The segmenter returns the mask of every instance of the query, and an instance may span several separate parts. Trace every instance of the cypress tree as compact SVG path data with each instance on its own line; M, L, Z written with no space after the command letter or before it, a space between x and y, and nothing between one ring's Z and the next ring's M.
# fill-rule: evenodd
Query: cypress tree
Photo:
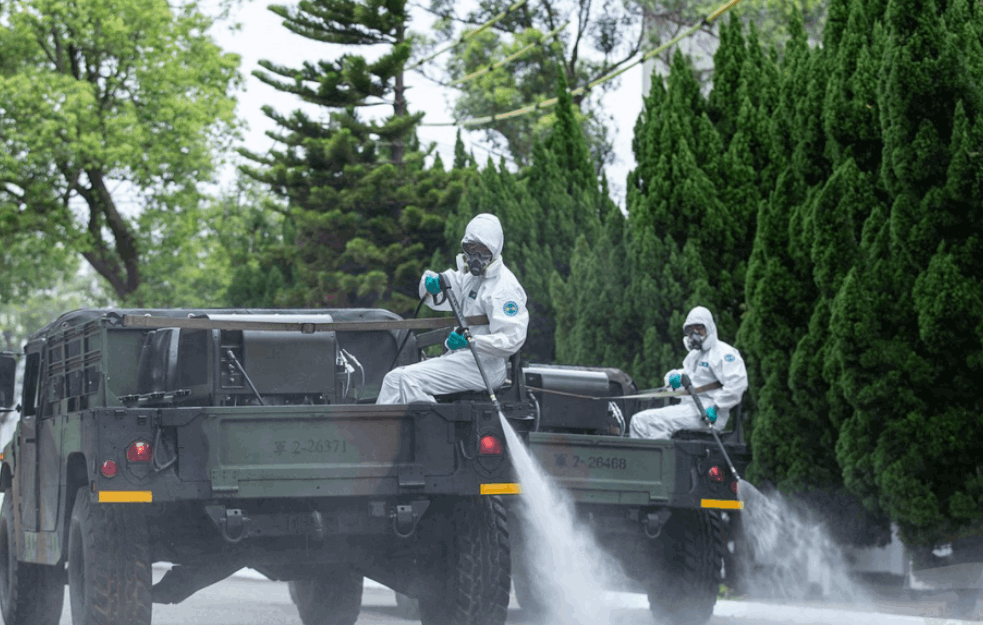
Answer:
M631 295L625 290L625 251L623 243L626 221L620 209L612 205L603 224L603 230L595 246L591 247L584 236L579 237L571 262L571 278L564 283L555 276L552 286L557 313L556 343L558 361L586 365L614 367L627 370L634 355L627 340L630 334L624 324Z
M631 291L637 304L627 325L644 328L635 338L645 348L634 363L633 374L645 383L661 384L663 371L677 366L685 353L681 341L681 326L687 311L697 303L713 310L721 337L733 344L745 306L745 282L759 207L767 178L772 146L767 139L767 123L774 105L759 98L755 90L774 91L777 73L766 68L770 61L764 57L754 33L745 40L739 22L733 21L722 29L721 44L715 58L719 65L710 97L704 100L689 65L681 54L675 57L665 90L657 79L636 126L635 150L638 167L629 177L628 203L630 228L626 247L629 260Z
M798 482L786 480L790 466L805 456L807 446L794 419L795 407L790 397L788 380L791 356L799 339L806 331L815 299L807 258L790 244L789 234L798 228L798 208L807 200L811 183L805 174L818 168L809 162L819 157L814 146L808 143L812 137L808 131L806 118L818 108L817 102L806 100L819 91L811 83L816 80L817 52L810 50L804 29L796 16L790 27L791 36L780 71L779 97L771 127L772 157L775 162L786 164L778 176L773 190L761 204L756 223L756 232L745 283L748 309L738 334L738 343L748 365L750 403L754 407L748 425L754 456L749 475L752 479L773 481L783 488L801 487Z
M828 179L817 185L807 200L793 211L801 227L791 245L802 254L798 264L811 274L810 290L815 298L806 331L797 344L789 362L788 383L796 417L795 436L803 441L801 453L783 468L783 483L820 504L836 533L852 542L885 541L890 537L887 520L876 508L873 515L857 515L862 503L845 490L835 451L840 426L852 410L835 382L836 370L830 358L830 314L832 301L856 260L862 226L873 207L882 201L871 165L879 160L879 133L876 127L876 98L865 82L872 68L872 32L860 1L838 2L834 14L850 13L845 25L835 21L824 35L825 46L822 53L830 68L826 84L816 84L815 93L825 92L822 99L825 161L837 166ZM816 128L810 118L809 132ZM852 157L856 154L862 165ZM808 444L818 439L820 444Z
M907 541L929 543L983 528L983 503L976 442L983 431L976 398L968 386L979 373L980 346L979 315L980 307L979 260L968 250L980 248L980 130L983 102L980 37L983 14L979 6L962 0L940 3L924 0L889 0L885 14L884 51L878 97L883 146L880 174L889 202L884 208L875 207L864 226L858 261L833 303L832 329L838 379L854 412L843 425L836 451L849 487L883 507L900 526Z
M530 315L530 325L523 351L530 359L541 362L553 362L556 358L556 309L553 297L566 294L565 283L571 272L571 260L581 235L590 247L597 241L601 226L601 216L613 206L598 181L588 148L565 82L560 78L556 119L547 139L534 147L531 166L516 176L509 172L503 163L497 169L490 161L479 175L479 183L468 190L444 232L448 244L458 246L466 222L478 212L491 212L501 219L507 243L503 255L527 292Z
M403 66L411 51L406 35L408 16L404 0L304 0L295 7L271 6L288 29L313 41L341 44L349 47L368 46L385 49L373 62L353 53L292 68L261 61L257 76L267 84L330 112L329 122L320 121L301 111L285 116L266 106L263 112L277 124L279 147L266 156L243 152L257 165L243 168L245 172L264 183L288 202L290 214L297 226L291 293L276 298L287 304L321 306L387 306L398 311L412 310L417 300L416 283L426 258L443 246L444 219L453 204L433 204L418 195L433 188L413 131L422 114L409 114L403 82ZM380 119L370 119L362 112L382 102L391 102L391 113ZM433 171L438 178L446 172Z
M705 115L706 105L690 65L683 55L676 55L665 89L660 80L654 80L639 121L633 146L638 167L629 176L628 196L629 226L626 242L632 309L627 326L637 328L632 338L637 354L631 369L635 378L642 384L661 384L664 371L677 366L682 357L681 326L688 308L698 302L713 308L715 304L701 253L716 256L720 250L704 249L700 242L714 236L720 244L729 234L722 232L721 207L715 185L705 171L698 166L696 153L709 143L715 147L701 153L712 159L712 152L719 154L720 138Z

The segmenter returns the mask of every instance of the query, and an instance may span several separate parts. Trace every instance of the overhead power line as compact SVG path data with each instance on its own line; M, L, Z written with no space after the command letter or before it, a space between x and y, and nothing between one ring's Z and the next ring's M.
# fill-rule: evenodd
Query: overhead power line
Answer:
M456 41L412 65L405 68L407 70L413 70L432 60L441 54L454 48L487 29L507 16L512 12L525 4L528 0L519 0L504 11L500 13L484 24L480 26L475 30L467 31Z
M544 36L542 36L536 41L524 47L506 58L499 61L453 82L449 83L450 86L455 86L471 80L509 63L517 59L536 47L542 45L555 36L569 25L571 21L568 21Z
M598 86L613 79L650 58L664 51L697 31L704 26L709 25L721 15L742 1L740 0L729 0L708 15L701 21L664 44L646 53L635 61L623 67L572 91L570 96L577 96L589 91ZM456 126L465 127L482 125L523 115L554 106L558 101L558 96L508 112L481 117L449 122L422 123L421 126Z

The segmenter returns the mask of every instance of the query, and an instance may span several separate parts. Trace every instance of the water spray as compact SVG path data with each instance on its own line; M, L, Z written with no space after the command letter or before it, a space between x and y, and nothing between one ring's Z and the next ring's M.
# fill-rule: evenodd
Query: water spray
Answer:
M868 601L849 579L848 569L842 554L821 525L802 516L792 509L777 493L770 496L763 494L739 475L709 418L689 377L683 373L681 382L693 399L703 420L707 425L738 485L738 497L745 505L743 519L746 536L757 556L771 561L775 570L771 576L755 576L754 582L788 588L797 594L803 594L808 584L808 568L816 567L836 590L854 601Z
M466 338L493 405L499 416L516 473L520 476L524 494L520 514L529 538L527 548L533 550L540 580L550 579L550 584L535 584L534 591L542 592L548 619L551 623L588 623L592 625L611 625L614 613L601 601L600 590L610 584L606 580L623 578L623 574L615 561L597 545L591 531L577 520L573 502L560 485L556 483L531 455L505 417L477 353L468 325L445 277L440 274L439 281L460 327L457 331Z

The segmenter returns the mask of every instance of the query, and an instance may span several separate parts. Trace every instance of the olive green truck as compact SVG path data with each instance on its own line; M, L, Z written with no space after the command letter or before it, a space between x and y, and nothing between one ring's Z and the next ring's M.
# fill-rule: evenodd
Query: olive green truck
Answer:
M0 355L0 408L20 412L14 437L4 449L0 469L0 606L6 625L54 625L60 620L66 583L75 625L150 625L153 603L175 603L247 566L275 580L289 581L304 625L352 625L358 617L364 576L418 599L425 625L503 625L513 578L520 604L535 607L538 570L518 557L523 535L518 523L509 524L509 510L521 488L513 474L500 419L484 392L439 397L437 403L384 406L373 403L387 371L426 357L423 349L441 342L453 323L450 319L407 320L378 309L285 310L79 310L61 316L29 339L21 355ZM505 416L543 464L573 495L579 509L659 613L678 623L704 623L712 611L725 555L727 521L740 508L718 449L710 439L642 441L620 437L633 410L633 383L624 373L603 369L521 365L513 356L506 386L496 391ZM747 455L738 428L724 439L741 469ZM22 360L22 391L14 398L13 366ZM151 566L161 561L173 565L155 584ZM572 397L578 393L617 398L607 401Z

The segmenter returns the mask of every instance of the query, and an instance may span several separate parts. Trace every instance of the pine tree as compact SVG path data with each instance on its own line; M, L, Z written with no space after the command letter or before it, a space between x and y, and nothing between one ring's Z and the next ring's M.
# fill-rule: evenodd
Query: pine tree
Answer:
M262 60L258 77L278 90L291 94L330 113L327 123L300 111L285 116L266 106L264 111L278 126L279 147L266 156L243 152L258 165L243 169L288 201L290 214L297 226L295 262L290 292L273 298L286 304L336 307L385 305L396 311L412 310L417 300L417 281L426 259L443 245L444 220L457 198L447 195L447 203L432 204L434 182L428 177L447 178L441 167L430 173L425 166L427 155L419 150L413 130L422 115L408 113L402 70L411 50L406 35L408 17L405 0L304 0L295 7L271 6L289 30L314 41L384 49L372 62L352 52L335 59L304 63L300 68L283 67ZM363 112L383 102L391 102L391 114L381 119L367 118Z

